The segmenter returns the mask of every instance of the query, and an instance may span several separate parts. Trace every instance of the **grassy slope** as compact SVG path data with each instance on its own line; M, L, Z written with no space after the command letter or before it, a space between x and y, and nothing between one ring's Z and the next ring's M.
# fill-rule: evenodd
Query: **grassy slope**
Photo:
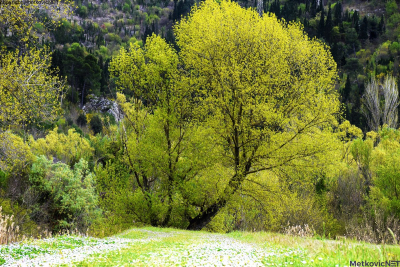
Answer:
M400 246L376 245L345 240L340 241L324 240L319 240L311 238L305 238L293 237L272 233L259 233L235 232L224 235L217 235L203 232L177 231L172 229L142 228L142 230L153 232L165 233L171 235L159 236L162 238L146 243L134 243L124 249L103 254L95 254L79 263L74 263L79 266L185 266L191 263L190 247L199 244L209 237L216 238L231 239L245 243L269 252L269 256L261 262L265 265L320 266L344 266L349 265L349 260L366 261L400 260ZM143 238L143 233L133 229L117 236L125 238ZM211 252L212 248L211 244L215 243L215 240L211 240L209 251L199 256L202 257L208 257ZM220 262L215 261L216 266L223 266L221 257ZM232 255L232 251L226 251L228 255Z

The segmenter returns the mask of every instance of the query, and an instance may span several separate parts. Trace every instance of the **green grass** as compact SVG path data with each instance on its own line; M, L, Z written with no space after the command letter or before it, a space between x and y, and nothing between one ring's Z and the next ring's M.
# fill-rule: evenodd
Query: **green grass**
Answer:
M40 247L34 246L24 245L20 245L22 246L12 247L13 248L6 247L0 248L0 255L9 255L15 259L19 259L25 256L32 257L34 257L41 254L49 253L50 252L46 249ZM4 257L0 257L1 258L0 263L1 265L5 262ZM4 262L2 263L1 264L2 259Z
M328 240L320 240L313 238L306 238L294 237L273 233L257 232L259 233L234 232L227 235L241 241L257 244L261 246L267 246L271 245L283 247L300 248L307 250L308 259L315 261L315 266L348 266L350 261L373 261L400 260L400 246L384 245L378 245L345 239L340 241Z
M211 253L217 266L221 266L225 256L227 261L242 253L256 258L266 266L270 265L277 266L349 266L349 261L375 261L400 260L400 246L378 245L353 241L344 239L339 241L294 237L273 233L260 232L256 233L246 232L234 232L223 235L209 233L201 231L199 232L179 230L167 228L144 227L129 230L115 236L116 238L129 239L127 246L121 249L93 254L81 262L74 262L60 266L191 266L190 262L194 259L201 260L206 259ZM4 246L0 248L0 265L5 263L1 255L10 254L15 258L26 256L33 257L45 253L55 253L63 249L72 249L84 246L92 246L99 243L99 239L68 236L61 236L48 240L37 240L25 241L19 246ZM112 240L106 241L102 240L102 244L117 242ZM254 248L254 250L245 250L248 248Z
M268 251L272 251L276 255L263 260L264 264L299 266L348 266L350 261L357 261L400 260L400 246L377 245L357 242L350 240L332 241L334 240L320 240L313 238L305 238L286 236L281 234L260 232L259 233L237 232L232 232L224 236L246 243L253 244ZM166 256L161 266L185 266L185 258L190 256L182 255L190 245L197 244L206 235L213 235L209 233L201 232L179 231L175 236L167 236L155 242L143 243L135 243L124 249L103 254L94 254L82 262L75 263L76 266L129 266L133 264L136 266L160 266L159 263L154 262L154 258L169 254L174 255L181 253L181 262L168 261ZM140 234L134 230L118 235L127 238L136 237ZM169 233L175 229L142 228L151 231L165 233Z

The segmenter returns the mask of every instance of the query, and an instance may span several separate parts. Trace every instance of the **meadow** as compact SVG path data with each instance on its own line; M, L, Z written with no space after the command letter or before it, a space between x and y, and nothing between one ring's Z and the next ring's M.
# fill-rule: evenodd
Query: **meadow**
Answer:
M301 237L265 232L243 232L237 231L226 234L216 234L203 231L192 231L167 228L145 227L141 228L134 228L111 237L101 239L72 235L64 235L46 239L27 240L17 243L0 246L0 261L3 266L74 266L349 266L351 261L363 261L372 262L395 260L399 260L400 246L382 244L378 245L353 241L344 237L340 240L328 240L321 237Z

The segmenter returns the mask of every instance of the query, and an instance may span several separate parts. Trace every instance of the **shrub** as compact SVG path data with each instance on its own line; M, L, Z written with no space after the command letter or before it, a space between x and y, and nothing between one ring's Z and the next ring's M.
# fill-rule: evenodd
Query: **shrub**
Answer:
M90 121L90 125L91 129L94 133L95 135L102 132L103 125L101 120L99 116L97 115L94 115Z
M84 114L80 114L78 118L77 119L77 124L82 127L82 126L86 126L87 124L87 120L85 115Z
M84 159L80 159L75 165L72 171L67 164L59 163L54 164L44 156L39 156L32 166L29 178L33 189L37 190L40 194L42 204L48 205L53 230L70 229L77 229L80 231L85 231L90 226L91 222L98 217L100 211L97 207L98 200L95 192L94 175L88 170L88 164Z
M0 168L4 171L9 171L18 170L20 171L28 166L32 160L33 156L28 145L24 143L23 139L18 136L11 133L11 132L7 131L7 132L0 133Z
M29 139L32 151L37 155L44 155L48 158L55 157L59 160L72 166L82 158L88 161L92 156L94 150L90 145L89 141L84 138L82 138L80 134L75 131L75 129L68 129L68 136L63 133L57 133L57 128L53 129L55 130L50 131L48 135L44 138L34 140L32 136Z

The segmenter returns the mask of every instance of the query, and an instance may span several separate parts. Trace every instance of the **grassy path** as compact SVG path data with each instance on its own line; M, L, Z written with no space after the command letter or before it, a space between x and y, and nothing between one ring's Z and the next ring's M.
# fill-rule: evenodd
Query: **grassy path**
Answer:
M146 228L132 229L108 239L101 239L63 236L50 239L26 241L22 243L5 246L0 246L0 262L5 266L163 266L349 266L349 261L371 261L400 260L400 246L375 245L348 241L319 240L311 238L300 238L270 233L257 233L235 232L228 234L213 234L205 232L182 231L173 229L162 229L150 227Z

